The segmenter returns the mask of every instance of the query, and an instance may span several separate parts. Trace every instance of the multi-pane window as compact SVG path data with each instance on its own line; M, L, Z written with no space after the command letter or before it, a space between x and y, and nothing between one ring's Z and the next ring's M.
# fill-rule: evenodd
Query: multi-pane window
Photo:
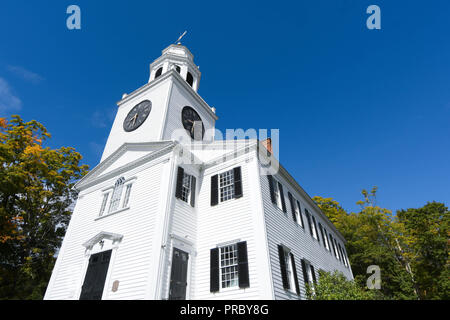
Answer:
M312 225L313 237L318 240L318 233L316 225L315 217L314 216L310 216L312 217Z
M282 185L274 179L273 182L274 194L276 199L276 203L278 207L286 213L285 207L283 205L283 200L285 200L281 197L285 196L283 194Z
M312 294L315 294L315 289L314 287L316 283L316 277L314 268L312 264L308 261L303 259L302 262L303 271L304 277L304 282L309 285L311 290L312 290Z
M122 194L123 187L125 179L122 177L116 181L112 195L109 208L109 213L113 212L117 210L118 210Z
M128 207L129 200L132 186L131 182L130 184L126 185L126 189L123 203L122 207L124 208Z
M103 198L102 202L99 216L102 216L104 213L106 206L109 195L109 193L105 193L103 196Z
M276 203L279 208L281 208L281 201L279 193L278 183L275 179L273 185L273 186L275 198L276 198Z
M340 254L342 258L342 262L343 262L346 267L347 265L347 263L346 258L343 253L343 251L340 245L340 243L338 243L338 246Z
M345 266L348 267L349 265L348 258L345 251L344 246L342 248L342 254Z
M104 216L108 202L109 200L109 207L107 213L113 213L119 210L124 208L128 208L129 205L130 195L132 187L132 183L125 184L125 179L121 176L115 183L113 190L103 194L103 197L101 206L99 216Z
M196 180L195 176L187 174L183 168L179 165L177 176L175 196L176 198L188 203L193 207L195 207L195 198L196 184Z
M233 170L230 170L219 174L220 190L220 201L222 202L234 198L234 174Z
M237 244L231 244L233 245L228 245L220 248L220 260L221 288L228 288L238 286L239 277L238 272L238 257Z
M325 248L329 251L330 251L330 247L328 238L326 229L324 228L320 225L319 224L319 228L323 228L323 233L322 231L323 237L323 239L325 244Z
M310 284L313 284L313 280L315 277L315 275L313 275L313 271L311 267L311 264L309 263L307 263L307 267L308 279Z
M290 250L286 249L285 248L284 260L285 258L286 271L287 277L289 284L289 291L294 292L295 292L295 281L293 269L291 254L290 255Z
M184 201L189 203L190 201L192 189L192 178L194 177L188 174L184 173L181 188L181 195L180 199Z
M302 227L303 227L301 215L301 211L299 202L295 200L294 199L293 203L295 211L296 219L297 223Z
M307 264L307 269L309 281L310 287L313 295L315 295L315 290L316 280L315 271L313 265L310 263Z
M308 223L310 228L311 234L315 239L318 239L318 237L315 222L315 218L312 222L312 216L307 209L305 209L306 217L307 215Z
M330 232L329 237L330 241L331 245L330 245L332 248L332 250L335 256L337 257L335 246L333 238Z
M340 259L337 247L336 241L333 239L332 238L333 250L334 248L334 253L337 259L340 260Z

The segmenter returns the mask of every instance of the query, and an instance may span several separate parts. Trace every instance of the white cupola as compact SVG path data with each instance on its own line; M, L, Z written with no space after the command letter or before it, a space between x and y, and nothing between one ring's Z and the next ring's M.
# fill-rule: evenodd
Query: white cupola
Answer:
M194 62L192 53L184 46L179 43L177 44L173 44L162 51L162 55L152 63L150 65L150 73L149 82L158 79L163 74L171 70L177 71L184 80L191 86L193 90L197 92L201 75L199 68Z

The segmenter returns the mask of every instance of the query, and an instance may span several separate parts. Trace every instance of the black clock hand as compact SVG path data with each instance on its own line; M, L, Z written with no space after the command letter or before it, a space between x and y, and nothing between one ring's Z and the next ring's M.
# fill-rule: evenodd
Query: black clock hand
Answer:
M132 119L131 118L130 121L131 123L131 120L133 120L133 126L135 124L137 117L138 114L136 113Z

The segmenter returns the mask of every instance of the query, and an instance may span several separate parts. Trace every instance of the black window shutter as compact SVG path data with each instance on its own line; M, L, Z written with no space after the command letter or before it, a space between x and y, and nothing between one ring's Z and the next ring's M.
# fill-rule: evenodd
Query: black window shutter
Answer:
M305 285L310 282L309 281L308 274L306 268L306 264L304 260L305 259L301 259L301 263L302 267L303 275Z
M347 263L347 267L349 267L349 262L348 255L345 249L345 248L344 244L342 248L343 252L343 253L346 259Z
M334 240L331 234L330 235L330 240L332 247L331 245L333 253L337 258L335 247Z
M238 271L239 287L242 288L246 288L250 287L249 276L248 262L247 249L247 242L246 241L237 243L238 259Z
M214 248L210 250L210 292L218 292L220 288L219 275L219 250L218 248Z
M340 259L340 257L337 244L336 239L334 239L335 246L337 254L338 259Z
M288 193L288 197L289 199L292 212L293 219L296 223L297 221L297 219L295 209L295 205L294 200L291 193L289 191Z
M282 205L282 208L283 212L287 213L285 201L284 196L283 188L282 184L278 182L278 187L280 192L280 196Z
M310 231L310 234L313 235L313 233L311 221L311 217L309 212L306 208L305 211L305 213L307 218Z
M324 243L324 247L325 245L325 243L326 241L324 237L323 229L321 223L319 223L319 229L322 239Z
M286 267L287 267L285 261L285 254L284 247L280 245L278 245L279 258L281 273L282 278L283 286L284 289L288 289L290 288L289 283L287 276L287 272Z
M302 228L304 228L304 222L303 220L301 207L300 203L297 199L297 203L299 210L299 214L301 222Z
M234 173L234 186L235 198L239 198L243 196L242 184L241 171L241 167L237 167L233 169Z
M215 175L211 177L211 206L214 206L218 204L218 175Z
M269 184L271 199L271 200L273 204L277 204L276 198L275 196L274 187L273 182L274 184L273 177L271 175L267 175Z
M192 207L195 207L195 202L196 186L196 179L193 175L191 178L191 191L190 189L191 194L190 203Z
M184 174L184 170L182 167L178 167L177 179L176 188L176 195L175 193L176 198L181 198L182 192L182 186Z
M291 263L292 261L293 272L295 284L296 292L299 296L300 294L300 290L299 286L297 273L295 261L294 255L291 253L290 252Z
M332 236L333 235L329 234L330 249L331 253L332 251L334 255L334 249Z
M318 283L317 282L316 279L315 270L312 264L309 266L311 267L311 271L314 284Z
M326 230L325 228L324 230L324 234L327 240L330 253L331 253L331 249L332 251L331 247L327 231Z
M344 263L345 265L345 263L341 247L339 243L338 244L339 252L341 256L341 260L343 264Z
M339 245L335 239L337 251L339 256L340 261L342 262L342 257L340 251Z
M314 227L316 231L317 237L317 239L320 243L320 238L318 234L316 221L314 216L312 216L313 224L314 222Z

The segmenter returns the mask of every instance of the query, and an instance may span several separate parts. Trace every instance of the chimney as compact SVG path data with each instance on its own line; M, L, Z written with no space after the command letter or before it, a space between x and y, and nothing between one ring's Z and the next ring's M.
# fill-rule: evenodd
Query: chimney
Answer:
M267 138L267 139L261 142L264 147L272 154L272 145L271 138Z

